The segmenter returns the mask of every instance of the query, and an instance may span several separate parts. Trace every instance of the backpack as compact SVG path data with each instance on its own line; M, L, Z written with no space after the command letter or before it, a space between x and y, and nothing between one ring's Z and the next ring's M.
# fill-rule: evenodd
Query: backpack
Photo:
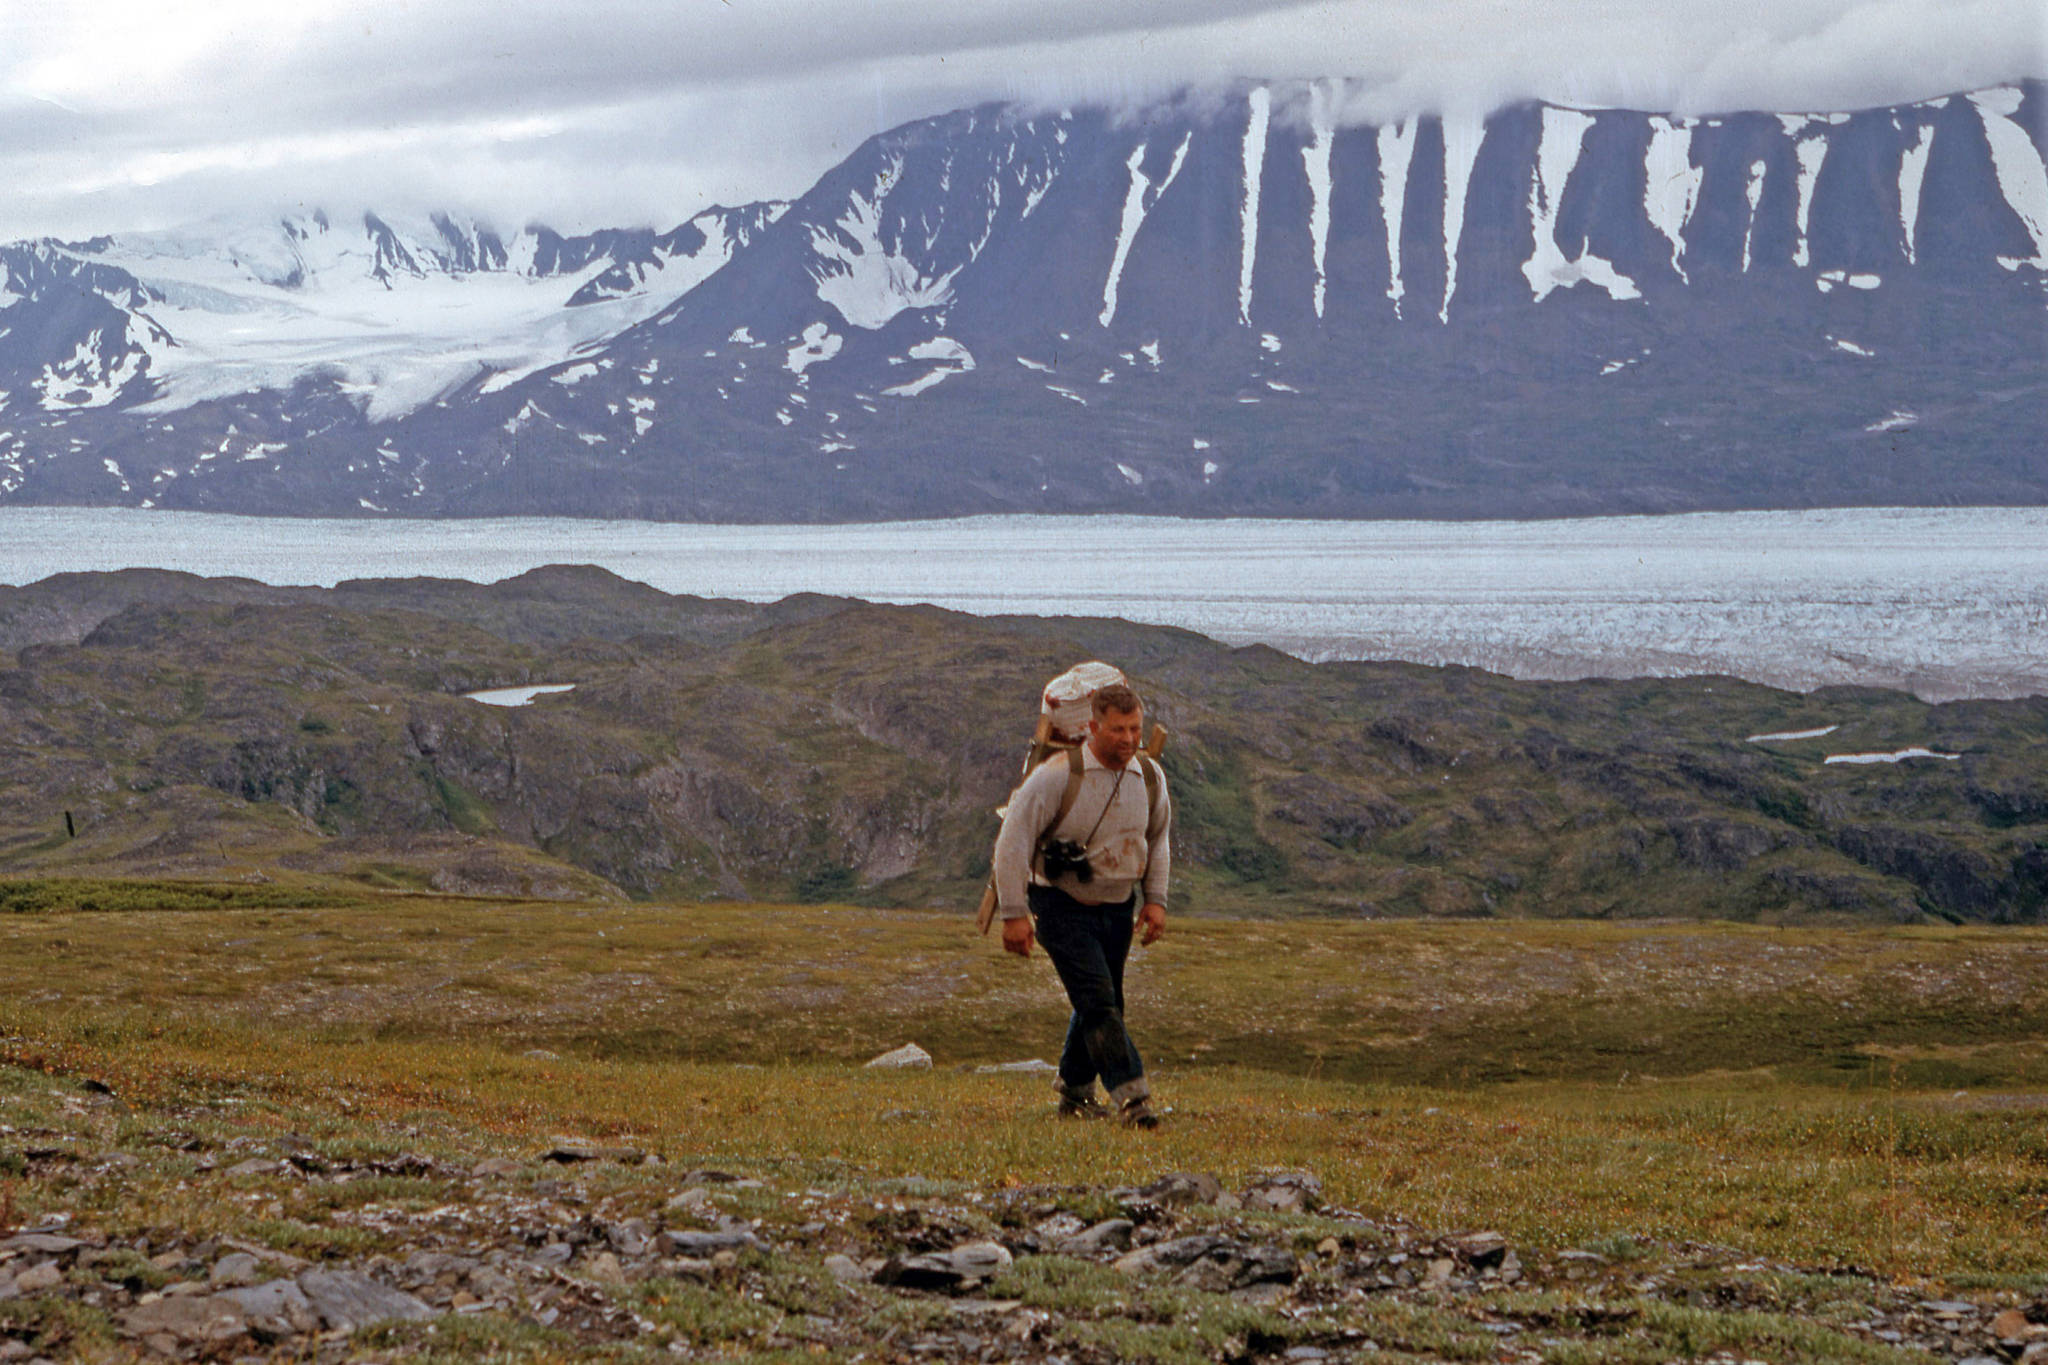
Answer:
M1064 753L1069 774L1056 811L1047 829L1057 829L1070 813L1080 788L1079 779L1084 767L1083 747L1085 740L1071 743L1056 739L1050 705L1041 715L1025 760L1019 785L1044 763L1054 761L1054 755ZM1146 788L1148 823L1157 809L1163 778L1158 762L1168 733L1163 726L1153 724L1146 744L1137 757ZM977 907L977 929L985 936L994 919L999 904L993 871ZM1007 809L1007 804L994 812L1000 820Z

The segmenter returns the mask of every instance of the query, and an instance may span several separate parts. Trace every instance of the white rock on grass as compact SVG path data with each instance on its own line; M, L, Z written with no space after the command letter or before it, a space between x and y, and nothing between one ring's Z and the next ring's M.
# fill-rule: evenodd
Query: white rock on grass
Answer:
M865 1065L870 1068L929 1069L933 1065L931 1055L913 1041L872 1059Z

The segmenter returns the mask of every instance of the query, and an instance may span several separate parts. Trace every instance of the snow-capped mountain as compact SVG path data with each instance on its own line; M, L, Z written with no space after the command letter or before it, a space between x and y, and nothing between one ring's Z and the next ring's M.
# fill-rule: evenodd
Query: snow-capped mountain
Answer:
M1528 104L1480 117L1355 124L1336 84L1259 85L1189 96L1134 116L989 106L918 122L871 140L793 204L710 211L671 232L496 235L473 223L301 218L245 230L0 247L0 498L285 512L536 513L762 520L863 518L1007 510L1131 510L1218 515L1508 515L1738 506L2048 501L2048 102L2035 82L1890 108L1701 118Z
M610 231L573 239L533 226L504 241L488 227L439 215L413 224L372 214L338 225L322 213L258 223L215 222L187 232L97 238L83 243L31 242L0 249L6 289L20 298L0 318L13 331L17 314L39 333L11 357L0 334L0 384L29 394L45 413L118 406L150 417L252 393L324 384L355 397L372 425L401 415L479 373L515 375L545 366L654 313L706 278L778 213L779 204L707 211L669 233Z

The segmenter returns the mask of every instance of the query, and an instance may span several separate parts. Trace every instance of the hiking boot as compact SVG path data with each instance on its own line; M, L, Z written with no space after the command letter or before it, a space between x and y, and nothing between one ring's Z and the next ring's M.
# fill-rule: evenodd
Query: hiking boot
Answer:
M1120 1119L1124 1126L1147 1129L1156 1129L1161 1121L1159 1114L1151 1108L1147 1099L1142 1096L1128 1101L1121 1108Z
M1084 1091L1073 1090L1062 1084L1056 1084L1055 1088L1058 1095L1057 1116L1064 1119L1100 1118L1108 1116L1110 1111L1098 1098L1092 1087Z

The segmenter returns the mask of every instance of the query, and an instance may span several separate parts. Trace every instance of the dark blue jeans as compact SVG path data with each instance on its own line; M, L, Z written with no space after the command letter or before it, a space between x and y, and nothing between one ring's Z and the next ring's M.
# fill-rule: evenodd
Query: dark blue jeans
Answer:
M1148 1095L1142 1061L1124 1025L1124 970L1132 939L1135 898L1114 905L1090 906L1053 887L1030 886L1027 900L1036 917L1036 936L1061 979L1073 1011L1058 1069L1060 1082L1072 1092L1086 1092L1099 1077L1117 1104Z

